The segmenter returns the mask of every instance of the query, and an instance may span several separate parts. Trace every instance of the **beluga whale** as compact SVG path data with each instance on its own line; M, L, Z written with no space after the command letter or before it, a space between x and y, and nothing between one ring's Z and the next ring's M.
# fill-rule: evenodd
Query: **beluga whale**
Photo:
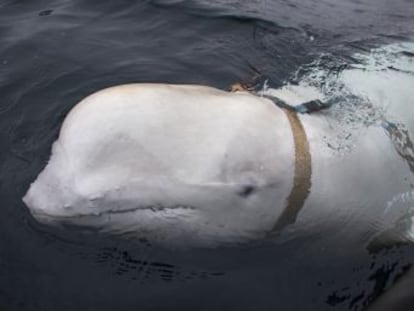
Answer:
M371 235L389 228L389 222L396 222L404 211L383 217L386 204L399 192L410 191L413 176L410 158L403 156L408 146L394 142L402 132L392 123L386 125L368 124L352 134L353 142L346 148L335 148L329 139L339 130L332 127L327 109L318 110L321 100L306 102L306 94L292 87L263 92L251 92L243 88L234 88L231 92L199 85L145 84L126 84L105 89L90 95L74 106L64 120L47 165L30 186L23 200L36 220L42 223L55 226L68 225L92 228L99 232L147 240L160 245L207 247L237 244L273 238L288 232L305 232L319 230L340 222L343 226L336 231L358 235ZM366 205L367 197L373 198L376 208ZM353 222L352 230L345 226Z

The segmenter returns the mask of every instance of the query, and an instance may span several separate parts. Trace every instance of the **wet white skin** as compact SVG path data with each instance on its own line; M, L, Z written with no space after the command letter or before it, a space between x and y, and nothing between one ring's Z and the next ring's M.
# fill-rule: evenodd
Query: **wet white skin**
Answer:
M93 227L100 231L136 237L167 245L210 246L261 239L269 233L284 209L293 184L295 154L291 129L286 114L269 100L244 92L230 93L204 86L151 84L131 84L106 89L89 96L74 107L63 123L58 140L54 143L50 161L30 188L24 199L34 217L41 222L56 224L67 223ZM312 190L297 221L299 225L309 223L316 225L328 222L335 217L353 217L359 221L366 219L376 222L382 209L374 211L351 203L360 201L362 205L368 193L381 203L395 195L395 187L409 186L400 179L407 174L407 168L394 149L383 129L379 127L368 127L359 132L353 148L342 154L335 153L323 139L332 129L328 119L322 114L300 116L310 143L312 162ZM282 90L277 94L295 105L296 101L291 93ZM349 203L349 210L342 210Z
M230 93L209 87L151 84L133 84L110 88L91 95L73 108L63 123L58 140L54 144L51 158L47 166L31 186L24 200L34 216L41 222L66 222L97 226L105 231L145 237L149 240L209 245L218 242L233 242L260 237L271 228L285 206L285 200L291 190L294 164L292 136L289 124L284 114L269 101L246 93Z

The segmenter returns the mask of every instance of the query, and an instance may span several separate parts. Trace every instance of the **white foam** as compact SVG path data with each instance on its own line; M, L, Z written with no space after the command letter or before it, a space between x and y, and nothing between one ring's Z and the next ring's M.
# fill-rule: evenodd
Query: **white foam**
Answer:
M339 82L344 84L351 93L368 101L378 108L384 111L384 116L388 119L395 120L404 124L408 127L411 133L414 134L414 43L402 43L387 46L372 50L369 55L359 54L354 56L361 61L363 65L355 66L348 70L343 71L339 77Z

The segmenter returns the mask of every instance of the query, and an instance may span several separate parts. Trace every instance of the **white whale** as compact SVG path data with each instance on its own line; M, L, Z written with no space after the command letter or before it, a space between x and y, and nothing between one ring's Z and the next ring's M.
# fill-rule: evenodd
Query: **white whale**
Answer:
M276 106L270 99L245 92L232 93L205 86L153 84L130 84L105 89L86 98L74 107L65 119L47 165L30 187L23 200L38 221L54 225L70 224L90 227L102 232L148 239L152 242L170 245L211 246L244 242L265 238L284 231L317 228L346 219L345 224L354 223L352 231L361 234L373 234L370 224L374 224L377 231L385 230L402 215L404 211L395 211L384 220L385 204L399 193L410 190L413 174L385 130L379 126L366 126L353 133L351 146L343 150L335 150L328 140L334 130L327 114L297 115ZM273 93L294 105L296 100L289 90L284 89ZM375 210L364 205L368 197L377 203Z

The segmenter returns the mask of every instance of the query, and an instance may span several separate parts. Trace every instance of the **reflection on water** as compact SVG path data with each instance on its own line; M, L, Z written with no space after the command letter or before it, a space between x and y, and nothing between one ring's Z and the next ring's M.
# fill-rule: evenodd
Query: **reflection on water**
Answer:
M413 187L394 174L405 167L404 176L411 177L410 162L391 163L385 170L389 175L377 171L360 179L365 181L376 176L390 182L394 178L405 185L404 190L394 185L386 193L368 192L362 200L346 190L357 188L358 181L339 190L340 198L315 221L306 223L307 215L324 204L323 196L316 206L306 209L299 224L271 243L210 250L166 251L140 243L101 237L64 240L33 222L21 199L30 183L44 166L64 116L77 101L94 91L110 85L132 82L202 83L225 89L235 81L261 75L273 88L288 83L312 86L335 104L327 114L333 130L323 138L340 157L351 150L360 131L368 126L380 126L384 120L400 126L412 140L414 119L412 100L413 70L412 26L413 6L411 2L400 0L391 4L387 1L344 2L252 1L92 1L77 0L73 1L34 1L30 2L4 1L0 4L0 170L1 219L0 225L0 309L5 310L128 310L132 308L182 310L361 310L393 283L394 279L413 262L414 252L412 246L392 247L401 240L412 239ZM370 245L379 245L372 254L368 252ZM403 147L400 153L411 155L411 150ZM367 212L374 210L376 215L369 218Z

